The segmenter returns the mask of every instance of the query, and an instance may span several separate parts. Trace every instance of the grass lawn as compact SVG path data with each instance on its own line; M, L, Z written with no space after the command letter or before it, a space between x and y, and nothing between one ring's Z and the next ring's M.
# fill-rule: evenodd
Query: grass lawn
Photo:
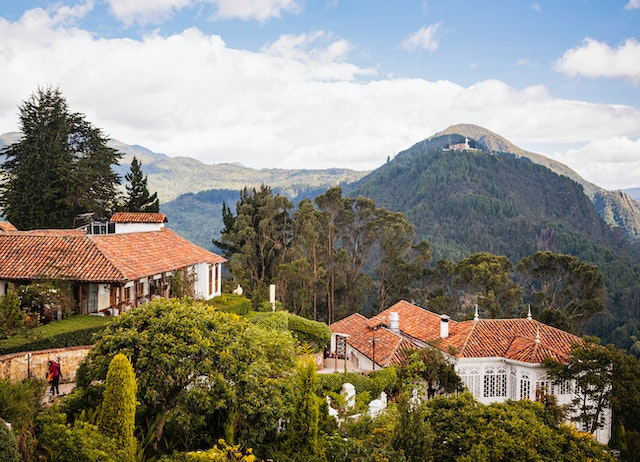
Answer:
M38 326L0 341L0 353L12 351L28 351L33 348L29 346L35 345L40 345L49 340L53 345L44 348L55 348L56 339L59 339L60 347L71 346L72 340L75 332L97 331L108 324L112 318L99 316L81 315L75 315L59 321L54 321L47 324ZM24 350L19 349L24 345Z

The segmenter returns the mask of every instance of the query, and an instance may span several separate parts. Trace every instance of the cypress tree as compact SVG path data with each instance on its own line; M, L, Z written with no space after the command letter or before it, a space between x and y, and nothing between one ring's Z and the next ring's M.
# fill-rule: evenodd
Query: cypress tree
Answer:
M93 213L100 217L105 217L116 208L118 194L116 189L121 180L110 166L118 164L121 154L106 145L107 139L79 113L70 113L67 103L58 88L39 89L18 108L22 135L21 140L4 148L0 153L7 157L0 167L5 171L6 179L0 186L0 205L6 218L19 229L24 230L40 228L69 228L73 226L75 217L82 213Z
M291 431L290 436L290 449L300 455L309 456L317 454L318 450L319 410L319 403L320 399L315 393L318 383L316 368L313 360L308 356L303 358L297 367L296 394L294 401L294 413L291 420L290 427Z
M155 213L159 212L159 202L156 191L151 195L147 186L147 176L142 174L141 162L134 156L130 165L130 172L125 175L125 179L128 183L126 186L127 196L123 211L128 212L148 212Z
M122 354L116 354L110 363L107 374L103 401L98 422L98 428L105 435L114 439L129 457L130 462L136 459L137 443L134 435L136 402L137 385L134 370L128 358Z

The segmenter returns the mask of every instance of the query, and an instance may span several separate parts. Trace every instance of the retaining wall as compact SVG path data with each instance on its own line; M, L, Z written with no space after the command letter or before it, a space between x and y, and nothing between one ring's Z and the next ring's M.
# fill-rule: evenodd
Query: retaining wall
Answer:
M73 347L16 353L0 356L0 379L8 379L14 382L20 381L29 378L39 378L45 381L48 371L48 360L59 358L62 372L62 378L61 383L71 382L75 382L76 371L80 363L86 356L92 347L90 346L79 346Z

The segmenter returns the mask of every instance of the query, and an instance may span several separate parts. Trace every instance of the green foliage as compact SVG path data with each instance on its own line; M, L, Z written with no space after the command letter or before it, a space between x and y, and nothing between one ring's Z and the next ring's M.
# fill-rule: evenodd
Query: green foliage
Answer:
M142 174L142 165L134 155L130 165L130 170L125 176L127 196L126 195L122 211L128 212L136 212L155 213L159 212L159 202L156 191L151 195L147 186L147 176Z
M469 392L448 398L436 398L428 402L429 413L429 421L436 436L433 445L432 455L435 461L470 461L529 460L568 461L575 462L587 460L613 461L605 447L599 444L588 434L580 433L568 426L553 427L545 424L545 410L542 404L528 401L514 401L484 405L475 401Z
M391 436L393 447L397 450L401 451L409 461L421 462L420 461L428 462L440 459L434 459L432 449L436 436L431 426L429 419L429 410L424 402L412 402L409 393L405 392L400 397L398 404L397 420Z
M24 459L28 460L31 456L35 446L34 425L34 420L41 407L41 403L45 382L40 380L27 379L20 382L14 383L8 380L0 380L0 416L6 421L11 423L13 431L17 437L19 448Z
M119 447L115 440L103 435L96 426L77 419L73 425L66 423L66 417L55 404L37 418L37 426L38 442L41 449L46 455L46 460L54 462L117 462L129 459L127 454Z
M134 435L137 387L133 368L127 357L122 354L116 354L111 361L107 373L102 405L98 421L98 428L105 435L113 439L126 455L128 460L134 461L137 443Z
M312 345L316 351L321 351L327 344L331 337L331 331L326 324L304 318L300 316L289 314L288 319L288 328L298 340L301 343L308 343Z
M201 302L185 299L158 299L118 317L106 329L86 359L86 383L91 379L105 379L108 363L117 351L130 358L138 380L139 422L158 420L152 450L159 452L176 445L182 449L210 447L222 436L231 444L236 438L256 448L265 441L276 440L278 420L289 414L290 390L289 374L293 367L295 345L290 334L264 330L235 315L218 311ZM162 441L163 436L167 437L166 447Z
M105 217L116 209L119 178L110 167L118 164L121 154L107 146L107 138L79 113L70 113L65 99L58 88L40 88L18 107L22 134L21 140L3 149L1 153L6 156L1 168L6 172L6 180L0 186L0 205L7 219L19 229L24 230L48 228L72 228L77 215L84 213L95 213L97 217Z
M426 390L427 399L432 399L438 394L448 394L463 391L464 388L461 379L455 371L453 364L449 363L442 352L434 348L422 348L424 349L406 351L404 354L407 359L406 364L401 367L400 374L404 383L410 387L424 385Z
M21 458L16 438L12 431L8 427L6 422L0 417L0 462L20 462Z
M229 445L221 438L217 445L210 449L205 451L201 451L181 453L175 453L170 456L164 456L159 459L159 462L256 462L257 460L250 448L245 451L241 450L240 445Z
M230 313L234 313L240 315L244 315L248 314L251 308L251 300L241 295L223 293L219 296L213 298L207 301L207 304L216 308L217 310Z
M6 354L25 351L36 351L46 349L69 347L74 346L91 345L95 334L101 332L112 319L106 317L83 315L75 315L71 317L33 328L4 340L0 340L0 354Z
M388 394L392 393L398 386L398 374L394 365L386 368L372 372L368 375L365 375L352 372L327 374L321 374L318 376L319 380L320 394L324 396L328 393L332 393L336 394L340 392L341 388L344 383L350 383L354 385L357 393L366 392L372 397L378 397L383 390Z
M586 337L582 343L572 344L570 355L566 363L562 363L549 359L545 360L544 364L548 367L548 376L556 383L571 380L575 382L574 398L572 402L572 408L577 414L573 419L585 425L589 433L593 433L601 426L600 417L606 408L610 407L612 400L614 373L614 365L616 357L616 349L611 345L604 347L600 345L598 339Z
M25 316L20 307L20 302L15 291L10 290L4 295L0 296L0 338L5 338L20 330L25 325Z
M290 451L304 457L318 454L319 450L318 441L320 398L315 394L318 382L315 364L312 357L302 357L296 368L296 383L292 417L288 425L289 445Z

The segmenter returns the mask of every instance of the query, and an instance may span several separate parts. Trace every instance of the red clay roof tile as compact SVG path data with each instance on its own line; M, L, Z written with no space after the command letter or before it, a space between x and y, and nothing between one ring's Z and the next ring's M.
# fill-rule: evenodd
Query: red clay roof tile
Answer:
M92 235L64 230L46 230L24 232L0 233L0 279L15 280L40 279L44 278L73 280L89 282L122 282L175 270L195 264L204 262L212 264L224 262L225 259L194 244L179 236L169 229L159 231L119 234Z

